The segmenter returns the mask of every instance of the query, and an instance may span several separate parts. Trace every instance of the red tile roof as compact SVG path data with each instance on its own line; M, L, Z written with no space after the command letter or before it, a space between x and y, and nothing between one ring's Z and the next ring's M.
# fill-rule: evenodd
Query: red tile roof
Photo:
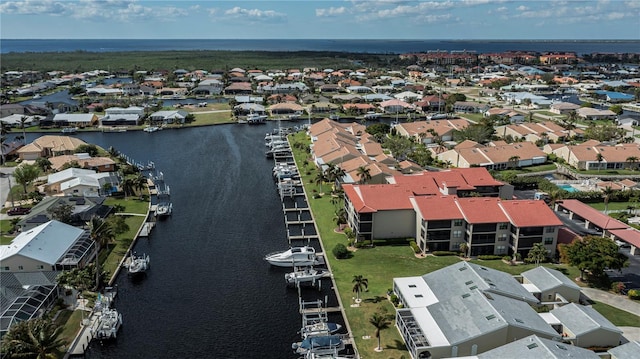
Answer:
M640 231L630 227L626 229L617 229L609 230L610 233L639 249L640 245Z
M417 211L422 218L428 221L443 220L463 219L464 217L456 203L456 197L452 196L420 196L412 198L415 203Z
M409 199L413 193L404 186L388 185L359 185L343 184L345 195L352 203L356 211L360 213L376 212L386 210L393 210L412 209L413 207Z
M500 223L509 222L509 220L502 209L499 205L501 199L486 197L474 197L472 198L460 198L457 200L466 221L471 224L494 223Z
M511 223L518 227L562 226L562 223L554 213L547 205L544 201L530 200L515 200L513 201L502 201L500 205L505 211L510 220Z

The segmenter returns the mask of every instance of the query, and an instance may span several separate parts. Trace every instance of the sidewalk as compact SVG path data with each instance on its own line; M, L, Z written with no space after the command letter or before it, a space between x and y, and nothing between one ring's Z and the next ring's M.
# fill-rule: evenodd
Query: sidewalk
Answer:
M600 290L592 288L581 288L582 293L590 299L610 305L633 314L640 317L640 303L633 301L622 295L618 295Z

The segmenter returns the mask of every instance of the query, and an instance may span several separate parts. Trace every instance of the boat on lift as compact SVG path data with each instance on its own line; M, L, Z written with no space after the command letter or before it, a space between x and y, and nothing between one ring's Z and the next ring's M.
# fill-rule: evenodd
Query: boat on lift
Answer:
M313 246L303 246L301 247L292 247L284 251L274 252L265 256L264 259L272 265L282 267L311 266L321 264Z

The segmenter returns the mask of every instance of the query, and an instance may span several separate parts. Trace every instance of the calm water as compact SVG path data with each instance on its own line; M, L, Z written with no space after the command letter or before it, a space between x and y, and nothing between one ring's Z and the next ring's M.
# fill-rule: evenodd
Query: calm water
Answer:
M262 126L229 125L162 131L151 134L142 132L77 134L83 140L107 148L111 146L141 162L154 161L171 188L174 213L172 217L158 223L149 240L141 239L134 250L151 255L151 268L148 277L135 284L124 274L118 278L119 295L115 307L122 312L124 322L122 331L115 343L102 346L94 342L88 354L92 358L296 358L290 344L298 339L301 319L298 313L297 291L286 287L283 276L286 270L271 268L263 259L264 254L288 247L281 205L271 175L273 162L264 158L264 135L273 124ZM304 294L314 296L325 295L308 289Z
M154 39L52 39L3 39L0 45L0 53L19 52L63 52L84 51L95 52L140 51L197 50L221 50L242 51L246 50L265 51L326 51L372 53L394 53L417 52L431 50L471 50L480 53L499 52L512 50L535 51L568 51L580 54L596 52L634 53L640 51L640 41L624 40L593 40L589 41L583 40L432 40L382 40L308 39L244 40L226 39Z

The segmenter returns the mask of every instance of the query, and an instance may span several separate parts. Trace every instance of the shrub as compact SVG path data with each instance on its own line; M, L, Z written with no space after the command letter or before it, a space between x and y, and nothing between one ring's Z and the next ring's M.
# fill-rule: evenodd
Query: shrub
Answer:
M333 255L338 259L344 259L348 257L349 256L349 252L345 246L341 243L337 243L339 244L336 244L332 251Z
M458 252L446 251L435 251L431 253L435 256L456 256L460 254Z
M628 296L630 299L639 300L640 298L640 289L630 289L628 292Z
M512 258L513 257L506 255L508 256L503 256L502 259L503 261L510 262Z
M392 294L391 296L390 294L390 301L395 305L393 306L398 306L399 303L399 299L397 295L396 294Z
M502 259L504 258L499 255L480 255L479 254L478 259L483 260L495 260Z
M361 248L365 246L365 243L362 241L358 242L355 242L354 244L355 248Z
M613 282L611 285L611 289L614 293L618 294L622 293L625 289L626 288L624 283L622 282Z
M414 252L415 253L417 254L421 252L421 250L420 248L415 241L410 241L410 245Z

